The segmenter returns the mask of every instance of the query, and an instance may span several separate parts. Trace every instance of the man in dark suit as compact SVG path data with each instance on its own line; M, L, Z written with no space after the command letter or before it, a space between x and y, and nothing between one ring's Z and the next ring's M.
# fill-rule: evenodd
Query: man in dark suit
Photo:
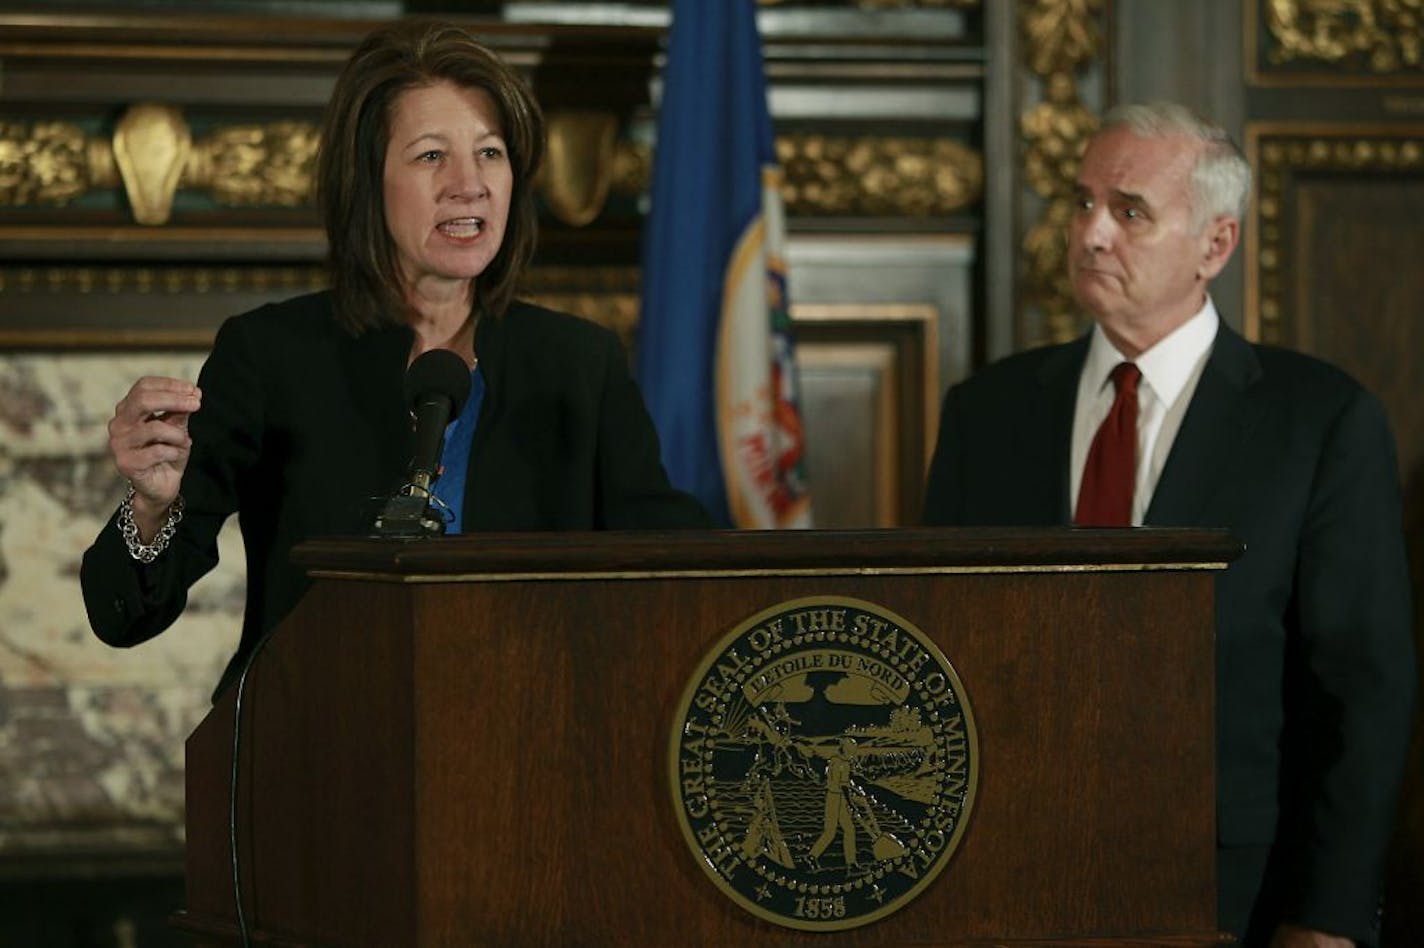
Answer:
M1369 944L1378 936L1380 870L1393 821L1415 687L1409 597L1394 446L1381 404L1342 371L1301 354L1247 343L1220 319L1207 289L1237 245L1250 185L1250 167L1224 133L1179 105L1159 104L1116 108L1088 145L1077 181L1078 205L1070 237L1069 272L1076 297L1096 324L1078 341L1018 354L989 367L947 393L926 495L925 522L934 525L1124 525L1227 527L1246 549L1216 582L1219 925L1251 944L1280 946Z

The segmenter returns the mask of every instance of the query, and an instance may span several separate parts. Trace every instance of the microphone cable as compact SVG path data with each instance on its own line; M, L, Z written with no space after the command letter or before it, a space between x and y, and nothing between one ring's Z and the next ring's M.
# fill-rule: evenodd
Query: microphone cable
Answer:
M245 661L237 682L234 705L229 792L229 839L231 860L235 917L242 948L251 948L250 934L243 904L238 843L238 808L239 758L243 704L248 677L255 661L275 632L275 626L263 634Z

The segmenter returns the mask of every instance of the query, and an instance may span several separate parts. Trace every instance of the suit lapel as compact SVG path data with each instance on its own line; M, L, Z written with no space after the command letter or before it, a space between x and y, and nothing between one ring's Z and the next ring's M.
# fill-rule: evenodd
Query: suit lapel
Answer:
M1248 392L1263 371L1252 347L1242 337L1223 323L1165 464L1145 518L1148 525L1213 526L1212 520L1220 518L1212 501L1219 495L1256 425L1256 412Z
M1034 511L1035 521L1068 524L1072 517L1072 504L1069 496L1071 483L1070 473L1072 430L1078 380L1089 349L1090 335L1084 335L1080 339L1052 350L1037 373L1044 409L1039 430L1026 425L1019 431L1023 457L1031 458L1037 486L1032 500L1024 499L1042 507Z
M518 318L516 314L521 304L515 302L502 314L494 317L482 311L477 325L474 346L479 368L485 382L485 392L476 433L477 442L485 418L498 410L503 392L503 372L506 362L505 353L508 347L509 319Z
M463 502L463 523L465 531L490 528L492 511L488 503L482 503L482 495L491 489L490 479L502 476L501 466L491 461L494 432L500 425L498 419L504 408L506 398L505 373L510 345L511 320L522 305L516 301L501 314L494 316L482 311L476 327L474 347L479 369L484 381L484 390L471 446Z
M360 416L368 426L381 462L380 481L393 491L403 480L414 449L414 431L404 393L404 378L414 333L406 326L392 326L369 330L358 337L349 339L350 355L346 363L351 367L350 392Z

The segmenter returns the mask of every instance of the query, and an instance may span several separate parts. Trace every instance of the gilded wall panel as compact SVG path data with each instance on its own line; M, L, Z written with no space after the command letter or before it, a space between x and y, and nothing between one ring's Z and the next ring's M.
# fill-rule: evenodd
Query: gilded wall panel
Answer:
M1019 4L1023 65L1039 81L1041 100L1023 110L1019 120L1024 180L1037 199L1038 217L1023 234L1021 273L1024 309L1017 334L1021 346L1070 340L1081 332L1086 323L1073 298L1066 274L1067 228L1072 216L1074 182L1084 146L1099 124L1096 114L1083 99L1082 78L1100 67L1105 51L1101 24L1107 0L1024 0Z
M1424 7L1416 0L1249 0L1243 4L1248 79L1258 85L1318 85L1323 82L1357 85L1424 84Z
M1262 341L1288 345L1310 340L1311 330L1292 304L1301 302L1297 280L1325 261L1301 258L1301 251L1319 232L1314 227L1330 230L1333 222L1301 214L1309 208L1301 204L1303 189L1331 183L1372 182L1402 194L1406 181L1424 178L1424 129L1387 125L1363 126L1254 123L1247 127L1247 152L1258 178L1253 227L1247 231L1247 334ZM1387 283L1395 283L1399 274L1389 269L1378 275ZM1349 259L1362 263L1364 257L1352 253Z

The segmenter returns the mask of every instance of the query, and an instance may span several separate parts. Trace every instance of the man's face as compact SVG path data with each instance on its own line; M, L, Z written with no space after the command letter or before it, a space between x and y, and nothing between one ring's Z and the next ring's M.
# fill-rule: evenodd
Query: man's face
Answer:
M1224 218L1199 228L1194 225L1190 176L1201 143L1184 135L1145 139L1120 126L1095 136L1085 152L1077 182L1077 207L1070 232L1069 275L1077 301L1100 323L1113 341L1131 356L1147 348L1195 314L1204 303L1207 283L1224 265L1235 242L1235 222ZM1220 227L1226 220L1231 234L1222 254Z

